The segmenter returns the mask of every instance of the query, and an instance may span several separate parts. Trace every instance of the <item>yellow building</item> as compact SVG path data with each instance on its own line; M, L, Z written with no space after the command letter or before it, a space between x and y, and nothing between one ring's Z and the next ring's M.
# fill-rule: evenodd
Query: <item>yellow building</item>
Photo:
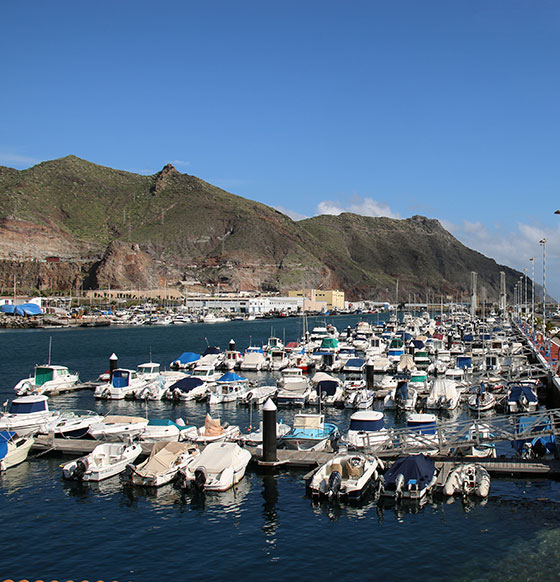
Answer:
M307 290L296 290L287 292L289 297L302 297L304 300L304 311L329 311L335 309L344 309L345 303L345 296L343 291L333 290L305 289Z

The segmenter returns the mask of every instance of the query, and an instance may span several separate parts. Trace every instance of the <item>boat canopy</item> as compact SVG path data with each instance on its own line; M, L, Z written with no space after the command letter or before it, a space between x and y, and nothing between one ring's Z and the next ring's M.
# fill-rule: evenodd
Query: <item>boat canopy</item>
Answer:
M238 375L234 372L228 372L221 376L217 381L218 382L230 383L233 382L245 382L249 380Z
M415 414L411 415L407 423L407 427L416 433L420 434L431 435L436 434L436 419L435 415L429 414Z
M405 484L411 481L415 481L420 490L430 483L435 473L435 465L433 461L422 454L418 454L398 459L384 475L385 483L385 489L393 492L396 488L396 483L397 479L400 474L404 475Z
M175 426L181 430L183 430L188 427L185 425L181 425L169 419L150 419L148 423L149 426Z
M534 402L538 402L538 399L531 386L522 384L520 385L515 385L511 386L509 392L508 397L508 401L512 402L516 402L520 400L524 396L529 403Z
M179 380L170 386L170 391L178 389L182 392L187 393L196 388L200 386L204 385L204 381L199 378L190 376L190 377L183 378Z
M208 346L202 355L204 356L209 355L216 355L221 353L221 351L219 347L215 346Z
M184 365L187 364L197 361L201 358L200 354L198 354L191 352L184 352L174 361Z
M14 314L15 312L15 306L10 304L5 304L0 306L0 312L10 314Z
M417 340L412 340L412 342L414 346L416 349L420 349L424 348L424 341L423 341L416 339Z
M41 386L45 383L53 380L53 368L46 366L37 366L35 370L35 378L34 382L36 386Z
M47 410L47 402L45 398L40 400L29 402L18 402L16 398L11 404L9 410L10 414L26 414L38 412L42 412Z
M7 455L8 449L8 442L17 434L12 431L0 431L0 459L3 459Z
M337 338L328 337L323 339L321 345L321 349L334 349L339 347L339 343Z
M469 334L464 334L463 339L464 342L472 342L474 341L474 337L472 333L467 333Z
M399 399L399 398L403 400L404 401L408 400L408 382L403 380L404 381L399 381L396 389L395 390L395 400Z
M378 431L384 428L384 420L383 416L379 417L381 418L368 420L366 419L352 419L351 417L350 423L349 430L356 431L362 431L369 432Z
M354 368L361 369L363 368L365 364L365 360L360 358L352 358L348 359L344 367L344 368L348 369L349 368Z
M471 368L472 366L472 358L469 356L457 356L456 364L457 368L466 369Z
M336 380L322 380L318 382L316 389L318 396L324 395L328 396L332 396L335 394L340 382Z
M127 370L116 369L118 370L114 370L112 380L112 386L116 388L123 388L129 386L130 378L130 372Z

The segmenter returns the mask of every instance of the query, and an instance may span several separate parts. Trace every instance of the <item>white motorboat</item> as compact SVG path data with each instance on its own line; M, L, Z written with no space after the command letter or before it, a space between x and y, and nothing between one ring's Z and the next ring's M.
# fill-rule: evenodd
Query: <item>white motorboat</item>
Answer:
M40 431L49 434L53 434L55 438L66 438L75 439L84 438L87 436L90 426L97 423L102 422L104 417L93 411L87 410L76 410L72 411L61 411L53 420L48 422Z
M459 403L460 397L460 393L457 389L456 381L443 378L434 378L426 403L426 407L429 409L444 410L450 411L456 409Z
M85 481L100 481L111 477L124 471L127 465L132 462L141 454L142 450L141 446L136 443L132 444L118 443L105 443L97 446L90 454L74 460L68 463L63 466L63 474L64 478Z
M383 469L383 462L375 457L370 458L360 454L346 454L336 456L318 469L313 476L309 485L311 494L316 497L323 496L330 498L344 496L354 499L358 499L367 491L370 486L378 477L378 468Z
M208 384L199 378L194 378L190 376L187 376L176 381L168 388L163 393L162 398L178 401L180 400L184 401L197 400L206 396L208 391Z
M257 406L263 404L268 398L272 398L276 395L277 391L277 386L258 386L250 389L243 395L238 399L238 404L243 405L252 405Z
M479 464L470 463L460 465L451 471L444 485L443 490L444 495L451 496L455 494L470 495L474 495L484 498L488 496L490 489L490 477L488 471Z
M12 431L0 431L0 472L4 471L11 467L15 466L26 460L31 447L35 439L31 438L21 437Z
M407 448L415 450L422 450L426 454L436 454L439 449L439 444L437 432L437 419L435 415L430 413L412 413L408 415L407 422L408 433L405 441Z
M213 419L210 414L207 413L204 426L198 428L196 435L188 435L190 439L198 443L207 444L213 442L229 440L230 441L237 439L240 431L239 426L235 425L229 425L226 421L223 425L220 419Z
M199 456L199 451L198 446L191 443L169 442L157 442L153 447L149 457L142 463L137 466L129 463L126 468L126 481L133 485L151 487L159 487L173 481L177 475L179 470L183 469L190 463Z
M533 385L529 383L518 383L509 385L507 399L507 407L508 411L513 413L520 412L533 412L537 410L538 404L538 398Z
M148 419L141 417L118 415L109 415L104 417L102 422L92 424L88 431L89 435L95 439L113 442L116 441L124 441L139 435L144 431L148 423Z
M476 393L472 394L468 397L468 405L469 409L475 412L484 412L492 410L495 406L497 401L495 396L493 393L485 391L481 393L478 390Z
M336 378L330 377L332 378L320 380L316 385L317 402L325 406L335 406L344 404L344 389L342 383Z
M261 347L253 346L249 346L245 351L242 360L240 364L240 370L245 371L259 371L265 369L267 362L265 355Z
M437 478L437 471L434 462L430 459L422 454L415 454L407 457L403 457L394 462L386 472L383 477L381 494L385 496L392 497L396 499L404 499L421 500L435 485Z
M141 432L138 437L141 442L174 441L192 440L197 434L197 429L194 425L192 426L187 425L183 419L179 418L175 422L168 419L151 419Z
M378 411L360 411L352 414L350 418L350 423L348 431L344 437L344 440L350 449L362 449L367 448L378 449L390 444L391 440L388 431L384 427L384 416L382 412Z
M209 405L221 404L230 402L234 402L244 397L248 391L248 387L246 383L238 382L232 383L221 383L214 386L209 389Z
M32 394L43 394L47 395L56 393L61 389L67 388L73 386L79 382L79 375L75 372L70 372L66 366L45 364L36 366L33 377L24 379L18 382L14 388L15 392L19 395Z
M251 453L235 443L218 442L209 444L200 455L187 465L185 469L181 471L178 482L184 488L195 488L199 490L220 492L228 490L240 481L244 475L248 464L251 459Z
M325 421L325 417L323 414L305 413L299 413L294 416L293 427L288 433L279 439L279 443L281 447L294 450L323 450L326 446L328 442L339 437L339 431L337 425Z
M11 402L9 410L0 415L0 430L6 430L15 432L20 436L28 436L44 430L48 422L59 416L58 412L49 410L47 395L31 395L16 398Z
M128 369L119 368L114 370L111 378L109 382L98 386L94 392L94 398L123 400L128 395L142 390L148 383L146 379L139 377L137 371Z
M344 401L344 408L365 409L369 408L373 405L374 397L374 391L365 388L360 389L347 392Z
M302 406L306 404L311 394L311 386L309 380L303 375L303 371L299 368L285 368L281 373L281 377L278 383L278 390L276 398L278 406Z

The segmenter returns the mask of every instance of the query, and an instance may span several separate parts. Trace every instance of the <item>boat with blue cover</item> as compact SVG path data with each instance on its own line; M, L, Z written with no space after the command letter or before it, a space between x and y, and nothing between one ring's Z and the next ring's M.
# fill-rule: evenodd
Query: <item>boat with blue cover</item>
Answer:
M417 454L398 459L393 463L383 476L381 494L387 497L391 497L395 499L407 499L420 500L432 489L435 484L437 477L437 471L434 462L429 458L422 454Z
M508 389L507 402L508 411L513 413L518 412L533 412L537 410L538 404L538 399L533 386L528 383L511 384Z
M9 468L17 465L25 461L27 457L34 440L33 438L20 437L13 431L0 431L0 472L4 471Z
M44 395L33 395L16 398L11 402L8 412L0 414L0 430L6 430L15 432L20 436L27 436L36 433L41 430L45 430L48 422L58 417L59 413L55 411L50 411L48 404L48 397Z
M387 430L384 426L384 416L382 412L378 411L360 411L352 414L350 418L350 423L348 431L344 437L344 440L348 447L352 449L379 448L390 443L390 438Z

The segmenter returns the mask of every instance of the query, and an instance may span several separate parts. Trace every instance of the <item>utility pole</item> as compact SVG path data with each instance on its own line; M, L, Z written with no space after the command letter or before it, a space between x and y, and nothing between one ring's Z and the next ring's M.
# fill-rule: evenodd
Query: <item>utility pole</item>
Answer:
M544 238L539 241L539 243L542 247L543 251L543 318L542 325L543 341L544 341L546 330L546 243L548 239Z

